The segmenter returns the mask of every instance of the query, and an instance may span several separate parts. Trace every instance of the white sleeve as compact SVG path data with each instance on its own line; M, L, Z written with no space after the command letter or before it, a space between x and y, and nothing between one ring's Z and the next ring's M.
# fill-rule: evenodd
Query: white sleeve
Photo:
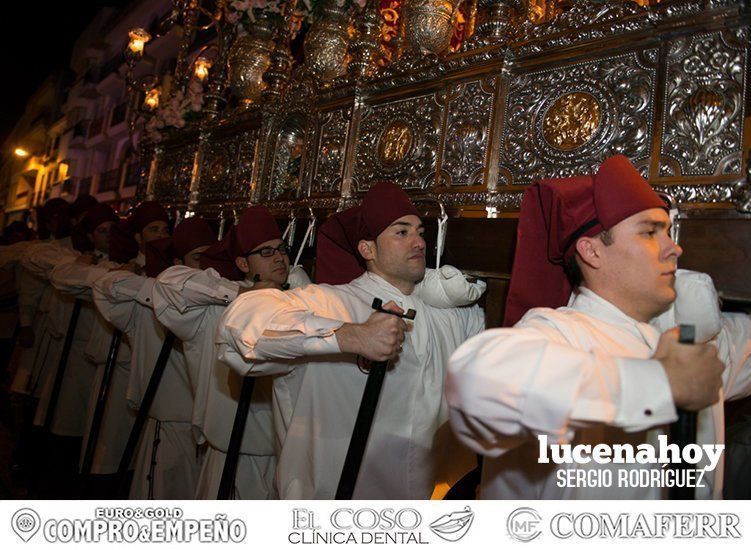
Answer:
M288 282L291 289L298 288L306 286L312 283L306 271L302 267L298 265L299 266L293 266L290 270L287 282Z
M528 438L543 433L556 440L571 440L577 428L593 424L606 424L628 431L639 431L674 421L677 417L666 375L660 363L656 360L613 357L600 352L590 352L572 347L555 327L533 322L522 328L488 330L466 342L451 356L446 384L446 393L452 425L457 436L475 452L498 457Z
M237 297L240 288L238 283L223 278L213 269L202 270L181 266L172 266L161 273L157 278L152 293L154 311L159 321L184 342L194 339L209 306L225 306Z
M21 259L21 263L25 269L42 279L49 280L53 268L57 265L65 262L74 261L79 254L75 251L61 246L54 242L40 244L31 248L24 253Z
M445 265L438 269L427 269L423 278L415 287L414 294L427 304L437 308L449 308L465 306L476 302L486 290L487 286L484 281L479 280L474 283L467 281L463 273L455 267L449 265Z
M71 261L59 264L53 268L50 278L52 285L58 290L65 293L75 295L82 298L91 299L91 290L95 281L109 272L109 268L98 265L90 265Z
M28 241L22 241L12 244L13 245L0 246L0 268L6 268L7 265L18 263L27 249L36 245L35 243Z
M739 399L751 395L751 319L748 314L736 313L722 313L722 327L720 332L713 342L718 347L719 357L726 367L723 373L724 391L725 400Z
M686 270L678 270L676 281L676 299L669 310L650 322L662 332L671 329L680 323L691 324L696 329L696 342L710 342L718 348L718 356L725 366L723 374L724 400L739 399L751 394L751 321L748 315L737 313L723 313L720 308L719 297L712 280L707 274Z
M97 279L94 284L93 293L96 306L105 319L118 329L124 332L131 332L134 327L136 307L139 303L147 307L151 307L153 282L155 280L123 270L116 270L109 273Z
M312 355L323 355L341 353L334 333L345 321L318 316L294 290L285 292L269 289L243 293L227 309L217 326L216 341L218 348L219 358L243 375L255 375L276 374L280 371L269 371L263 361L289 360ZM272 337L263 335L267 330L285 334ZM274 369L280 368L280 364L274 364ZM312 289L317 285L311 285L305 289Z

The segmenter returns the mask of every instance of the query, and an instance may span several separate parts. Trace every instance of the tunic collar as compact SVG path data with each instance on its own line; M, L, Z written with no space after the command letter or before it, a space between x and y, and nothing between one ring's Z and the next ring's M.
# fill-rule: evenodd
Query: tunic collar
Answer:
M414 308L415 301L414 294L409 296L404 294L396 287L378 275L374 273L367 271L351 283L366 290L375 296L381 298L385 303L390 300L395 301L401 308Z
M570 296L568 308L587 314L607 323L621 327L639 337L652 349L656 347L660 334L658 330L649 324L638 321L630 317L613 304L586 287L581 287Z

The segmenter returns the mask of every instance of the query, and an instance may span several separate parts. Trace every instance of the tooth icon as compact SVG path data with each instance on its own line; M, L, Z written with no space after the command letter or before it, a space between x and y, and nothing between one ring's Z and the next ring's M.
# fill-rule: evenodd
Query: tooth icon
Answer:
M463 511L455 512L448 514L442 516L429 525L430 529L438 536L448 541L454 542L460 540L468 531L474 519L474 512L467 506Z
M24 542L28 542L36 533L40 526L40 520L39 516L34 510L27 508L22 508L15 512L11 520L11 525L13 530Z

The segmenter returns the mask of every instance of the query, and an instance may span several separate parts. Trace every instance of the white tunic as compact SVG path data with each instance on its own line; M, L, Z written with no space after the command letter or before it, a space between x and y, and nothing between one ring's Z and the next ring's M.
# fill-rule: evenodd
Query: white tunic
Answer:
M85 428L86 408L96 367L86 358L85 349L93 327L95 312L90 296L82 294L75 290L71 292L63 285L59 287L55 284L55 269L74 263L79 253L61 245L58 241L35 247L22 261L25 267L32 270L37 277L49 280L55 289L50 302L50 309L47 316L46 333L40 343L45 344L44 339L49 338L47 353L36 358L40 363L40 382L42 386L35 419L35 425L43 425L52 393L64 342L67 334L75 300L81 298L81 309L77 320L54 415L50 428L51 432L58 435L77 437L82 436Z
M220 358L243 375L274 375L274 423L277 443L281 448L276 483L282 499L329 499L334 497L367 377L358 367L355 355L341 353L333 332L345 322L363 323L371 316L373 298L396 302L403 310L416 309L413 331L407 333L400 358L387 373L354 496L359 499L429 499L448 463L464 463L456 475L464 474L473 467L473 458L454 442L447 424L448 412L442 393L448 357L462 341L483 329L484 317L479 307L439 309L427 305L414 295L407 296L375 274L366 273L348 285L313 285L285 292L266 290L241 295L227 310L217 330ZM266 330L291 332L295 335L271 338L262 336Z
M228 445L243 379L216 359L214 334L217 323L225 308L238 294L241 284L222 278L214 269L200 270L182 266L175 266L167 269L158 276L153 292L154 309L158 319L182 341L195 397L192 420L197 441L209 443L195 498L216 498L224 460ZM271 484L275 463L271 422L271 393L270 380L259 379L253 393L236 476L235 497L246 499L265 499L275 497Z
M25 348L21 354L11 390L18 393L29 394L38 398L44 385L43 381L47 373L42 370L47 365L56 364L62 344L49 333L48 315L57 299L54 295L54 289L49 283L49 273L51 268L39 269L34 262L28 261L29 256L39 247L47 248L51 245L72 249L70 238L57 241L33 241L23 248L15 248L16 253L8 257L9 261L18 261L22 267L21 274L17 282L18 288L19 326L31 326L35 336L34 345L30 348ZM67 318L63 318L63 323L67 323ZM59 328L52 331L58 334ZM58 310L59 303L54 309ZM62 320L57 319L53 324Z
M445 393L451 409L451 423L459 438L471 449L486 456L483 467L482 497L517 499L638 499L663 497L661 488L599 487L558 487L557 469L623 469L660 468L660 464L538 464L538 435L547 435L550 443L594 444L654 444L677 417L665 371L659 361L651 359L661 334L652 325L635 321L587 288L581 288L567 307L557 309L539 308L531 310L512 328L489 330L463 344L451 358ZM749 391L751 377L737 375L751 352L748 343L751 327L747 316L726 316L720 339L747 343L732 350L722 343L721 356L728 366L725 379L734 381L734 386L724 388L736 397ZM722 402L699 413L698 443L723 443L723 407ZM719 468L697 492L697 498L720 497L722 483Z
M126 335L121 342L111 376L107 400L102 417L92 464L91 474L111 474L116 472L135 415L126 403L125 395L128 381L131 350ZM85 355L96 368L87 405L84 435L80 460L83 461L93 419L114 329L97 308L85 348ZM96 265L69 262L54 269L53 278L56 286L70 293L93 299L93 286L97 280L119 265L102 257Z
M149 410L149 419L138 447L135 459L135 470L130 497L134 499L184 499L193 497L200 465L190 427L193 399L181 343L177 340L170 353L156 394ZM126 395L132 409L139 409L166 335L164 327L157 321L152 308L152 289L156 280L126 271L113 271L96 280L95 287L96 304L113 325L128 335L132 350L129 382Z

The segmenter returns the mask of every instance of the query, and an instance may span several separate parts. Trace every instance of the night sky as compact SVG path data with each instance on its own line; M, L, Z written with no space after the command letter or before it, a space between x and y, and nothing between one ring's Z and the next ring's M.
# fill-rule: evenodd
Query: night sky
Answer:
M0 4L0 19L3 23L0 39L3 72L0 86L3 103L0 113L0 145L4 142L23 110L27 99L53 70L68 65L75 40L102 6L123 7L133 0L6 0Z

